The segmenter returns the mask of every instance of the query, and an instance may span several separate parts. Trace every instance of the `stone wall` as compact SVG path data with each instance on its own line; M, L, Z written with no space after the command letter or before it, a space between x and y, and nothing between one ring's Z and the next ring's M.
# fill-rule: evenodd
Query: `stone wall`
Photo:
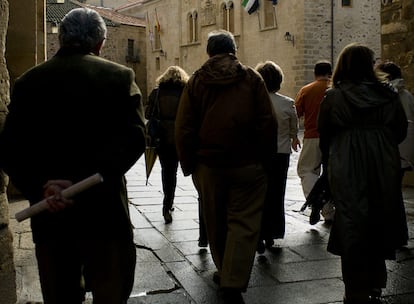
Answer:
M382 1L387 4L382 6L381 15L381 22L382 20L381 30L382 50L383 54L382 58L386 60L391 60L395 62L401 67L407 88L414 94L414 17L414 2L411 0L390 0L388 1Z
M16 277L13 259L13 243L12 234L9 228L9 218L8 203L6 191L7 185L7 179L3 172L0 169L0 283L1 281L0 288L1 302L7 304L11 304L15 303L17 299L16 292ZM6 64L5 54L6 40L6 35L8 26L9 14L9 6L7 0L0 0L0 84L0 131L4 123L6 111L6 106L9 102L9 76Z
M381 11L381 34L382 56L383 60L390 60L395 62L401 67L403 76L405 80L406 87L410 92L414 94L414 17L414 2L411 0L384 0ZM405 175L403 183L410 186L414 186L414 172L410 172Z

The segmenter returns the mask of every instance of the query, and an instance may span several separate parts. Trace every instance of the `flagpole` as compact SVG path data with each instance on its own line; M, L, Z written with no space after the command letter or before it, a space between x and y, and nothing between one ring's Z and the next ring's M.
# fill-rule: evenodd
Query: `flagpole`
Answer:
M148 33L151 46L151 50L153 50L153 37L152 30L149 17L148 10L146 13L147 21Z
M160 46L160 50L164 52L162 45L161 36L161 30L159 21L158 17L157 10L158 9L154 8L155 12L156 22L156 24L158 35Z

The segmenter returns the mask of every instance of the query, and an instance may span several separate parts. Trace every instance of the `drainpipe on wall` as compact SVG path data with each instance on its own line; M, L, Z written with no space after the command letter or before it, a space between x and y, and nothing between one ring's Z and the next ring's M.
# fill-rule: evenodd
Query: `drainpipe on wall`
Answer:
M334 64L334 0L331 0L331 61L332 67Z

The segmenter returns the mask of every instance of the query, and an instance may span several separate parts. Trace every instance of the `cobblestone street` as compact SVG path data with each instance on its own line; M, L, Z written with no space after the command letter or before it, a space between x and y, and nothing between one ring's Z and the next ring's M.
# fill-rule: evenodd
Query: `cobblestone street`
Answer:
M198 210L197 195L190 177L184 177L179 169L174 212L172 225L165 225L162 215L162 197L160 167L158 160L150 177L148 185L145 185L145 164L143 156L127 174L131 216L135 231L135 241L137 245L137 263L134 290L128 303L153 304L220 304L216 286L211 279L215 268L208 249L201 249L197 246L198 234ZM309 209L304 213L298 212L304 201L299 179L296 174L296 163L299 153L292 153L289 172L285 205L286 211L286 237L282 240L278 240L271 251L267 250L263 256L257 254L248 290L244 295L247 304L302 304L342 303L343 291L340 268L340 259L326 251L330 227L321 222L313 226L309 225ZM41 298L29 221L17 223L12 216L27 205L26 201L10 203L11 226L14 231L15 259L18 281L19 303L37 302L41 303ZM414 304L414 188L405 188L404 193L411 237L408 246L399 252L397 261L387 261L388 273L388 287L385 291L386 304Z

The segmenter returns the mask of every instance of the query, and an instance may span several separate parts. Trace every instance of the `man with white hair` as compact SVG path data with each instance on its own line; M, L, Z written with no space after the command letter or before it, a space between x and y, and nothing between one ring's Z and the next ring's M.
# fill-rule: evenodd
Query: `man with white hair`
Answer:
M126 304L133 286L136 254L128 207L125 174L145 150L145 129L140 89L136 84L133 70L102 58L98 56L106 38L107 30L103 19L96 11L86 8L78 8L69 12L61 22L59 30L60 49L54 57L24 73L15 83L3 132L0 136L0 145L5 148L0 151L0 165L10 177L13 183L32 204L47 198L48 210L31 218L31 223L44 304L70 304L83 303L85 291L91 291L95 303ZM101 173L103 182L70 199L64 198L61 191L95 173Z

